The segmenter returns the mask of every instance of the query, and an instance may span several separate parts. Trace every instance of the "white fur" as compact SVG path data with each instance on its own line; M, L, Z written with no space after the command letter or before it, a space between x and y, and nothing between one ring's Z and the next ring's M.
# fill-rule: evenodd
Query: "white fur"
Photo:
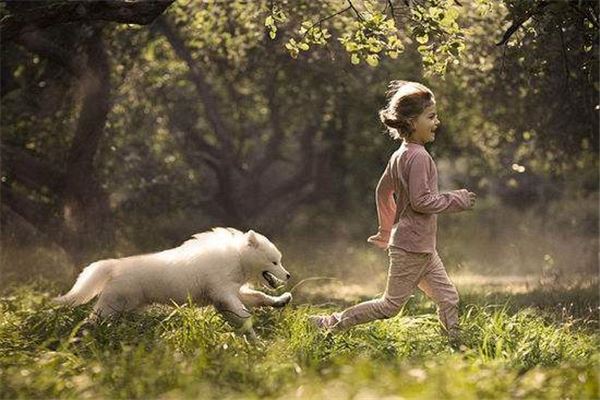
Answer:
M244 233L232 228L215 228L211 231L196 234L178 247L155 253L94 262L83 270L72 289L66 294L54 300L59 303L73 306L85 303L99 294L92 318L104 317L117 312L133 310L152 303L185 303L190 295L197 305L213 304L231 322L238 326L243 324L250 316L249 308L266 305L280 307L291 301L291 294L286 293L276 298L251 289L247 282L251 280L266 282L262 275L263 271L268 271L282 282L287 282L290 276L281 264L281 253L267 238L253 231Z

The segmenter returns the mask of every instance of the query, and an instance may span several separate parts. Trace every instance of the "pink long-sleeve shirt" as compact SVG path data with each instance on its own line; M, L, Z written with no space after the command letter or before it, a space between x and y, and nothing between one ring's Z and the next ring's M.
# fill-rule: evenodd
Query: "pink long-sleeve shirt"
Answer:
M387 241L388 245L399 247L407 251L432 253L436 251L437 221L437 214L457 212L469 209L468 190L462 189L439 193L437 168L432 158L423 145L415 143L403 142L399 149L393 153L379 181L376 191L376 199L379 227L378 235L380 240Z

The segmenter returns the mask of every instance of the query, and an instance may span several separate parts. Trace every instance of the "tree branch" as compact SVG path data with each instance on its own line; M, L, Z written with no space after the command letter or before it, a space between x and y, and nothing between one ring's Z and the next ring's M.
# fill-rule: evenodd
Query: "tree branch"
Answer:
M4 61L0 65L0 97L3 97L12 91L18 89L19 87L15 80L13 74L16 66L11 65L7 65L6 59L1 61Z
M21 230L26 231L29 241L36 236L41 236L45 240L49 242L51 241L47 235L29 221L5 204L3 201L0 205L0 224L6 225L10 224L11 219L15 225L19 226ZM8 224L7 224L7 220L9 220ZM32 243L27 243L30 245Z
M266 95L269 106L269 120L272 133L265 147L263 155L258 160L252 168L253 175L257 176L263 173L277 158L275 155L277 154L285 135L282 127L280 109L276 98L277 86L276 77L272 77L272 79L268 79L266 83Z
M300 138L300 144L302 151L302 160L295 175L288 179L265 195L263 202L257 207L256 214L260 213L272 202L282 197L299 192L314 178L314 170L313 166L315 158L314 149L314 144L313 139L320 126L324 116L320 114L320 118L313 123L308 125L305 129ZM321 110L321 107L316 108Z
M353 10L360 21L364 22L364 20L360 13L352 3L351 0L346 0L349 5L349 9L350 8Z
M517 21L514 21L512 25L508 28L504 34L502 39L496 44L497 46L504 45L519 28L534 15L539 12L550 3L546 1L541 1L532 9L528 10L522 18Z
M13 12L0 20L0 39L3 44L12 40L22 33L59 24L83 21L107 21L132 24L145 25L150 23L170 6L175 0L146 0L142 1L73 1L49 2L45 1L25 2L27 4L11 4L7 1L7 9Z
M0 146L2 153L2 157L4 161L8 161L10 166L8 170L16 176L20 182L34 189L38 189L44 186L56 191L60 187L64 174L60 169L45 161L37 158L29 154L22 149L4 143Z
M174 130L181 132L181 139L175 135L175 139L185 157L191 162L190 165L195 166L195 157L190 158L190 152L196 153L200 159L208 164L215 171L220 167L219 162L219 149L211 145L202 138L202 136L193 125L188 118L179 118L178 116L169 114L168 119L169 126Z
M570 93L569 83L570 79L570 73L567 54L566 52L566 48L564 40L564 38L561 27L559 27L558 30L560 38L561 44L561 52L563 57L563 61L565 80L565 89L568 96Z
M307 28L306 32L304 33L302 37L306 36L307 33L313 28L317 25L319 25L323 22L343 13L349 10L354 10L357 14L359 18L361 18L360 16L354 7L353 7L350 2L350 5L344 8L339 11L322 18L317 21Z
M2 186L2 197L3 203L7 205L13 212L17 214L41 232L46 232L49 226L49 222L52 221L52 212L51 208L34 201L16 192L7 185L3 183Z
M85 69L83 65L76 56L68 52L63 48L57 45L43 36L39 31L33 30L28 32L25 32L16 38L16 43L20 44L32 52L38 54L63 67L73 75L78 78L82 77Z
M238 164L234 152L234 144L230 132L223 119L217 99L203 72L193 58L189 49L169 20L164 16L156 21L155 26L164 34L176 53L188 66L191 79L197 90L204 107L205 114L216 135L222 150L220 159L218 163L218 167L214 168L219 185L219 189L214 198L226 212L227 223L239 223L242 218L239 212L239 207L234 198L233 168Z
M224 151L224 155L232 156L234 147L228 130L223 120L217 99L210 86L206 80L205 76L194 60L184 41L178 34L168 19L163 16L157 20L155 24L159 30L163 33L173 48L176 54L185 62L189 69L192 81L197 89L205 109L206 116L221 144Z
M596 29L599 29L600 27L598 23L597 19L593 12L586 8L580 9L577 5L572 2L569 2L569 6L572 8L584 18L592 23Z

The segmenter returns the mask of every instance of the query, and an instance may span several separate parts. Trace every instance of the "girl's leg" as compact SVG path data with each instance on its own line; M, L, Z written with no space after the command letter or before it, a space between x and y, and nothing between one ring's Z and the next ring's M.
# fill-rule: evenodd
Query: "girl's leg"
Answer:
M389 247L389 253L390 261L387 279L386 289L381 298L360 303L340 312L325 318L320 325L337 331L345 329L355 325L379 319L391 318L397 314L413 292L421 278L431 257L430 253L413 253L394 247Z
M438 314L441 322L448 333L458 328L458 310L459 296L455 287L449 278L442 262L437 252L432 255L432 261L430 269L424 275L418 284L419 288L438 305Z

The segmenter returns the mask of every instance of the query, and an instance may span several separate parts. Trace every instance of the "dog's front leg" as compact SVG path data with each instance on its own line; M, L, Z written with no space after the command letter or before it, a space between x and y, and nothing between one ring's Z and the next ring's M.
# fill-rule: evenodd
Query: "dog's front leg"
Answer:
M234 295L231 295L217 302L216 308L233 327L239 329L242 333L247 334L253 340L257 338L252 325L251 313L244 305L238 297Z
M265 306L282 307L289 303L292 299L291 293L287 292L279 296L271 296L259 291L254 290L250 288L246 285L245 285L240 288L239 293L240 298L244 305L249 308Z

